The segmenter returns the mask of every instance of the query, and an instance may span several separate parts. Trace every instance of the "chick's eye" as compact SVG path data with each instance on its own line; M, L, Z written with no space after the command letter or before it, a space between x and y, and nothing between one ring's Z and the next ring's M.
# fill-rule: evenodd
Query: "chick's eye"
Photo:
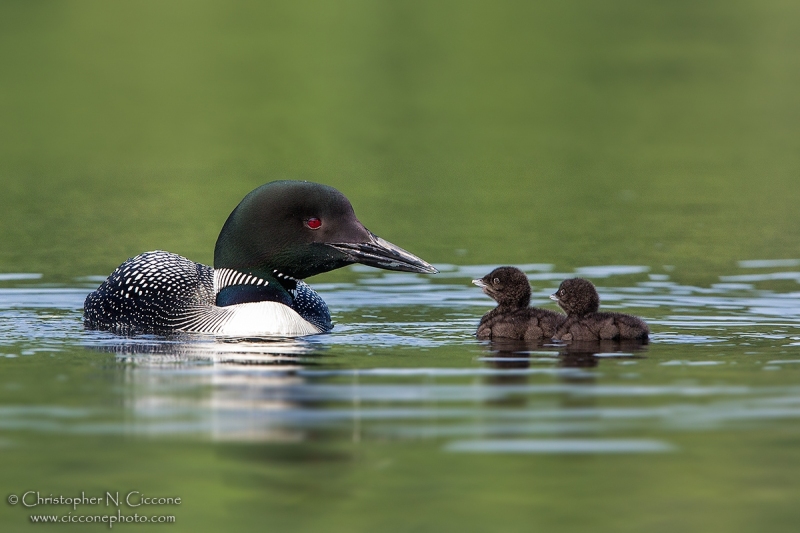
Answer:
M497 277L493 279L493 284L496 285L500 283L499 277L498 279Z
M305 225L309 228L313 230L319 229L322 225L322 221L318 218L314 217L310 217L304 221Z

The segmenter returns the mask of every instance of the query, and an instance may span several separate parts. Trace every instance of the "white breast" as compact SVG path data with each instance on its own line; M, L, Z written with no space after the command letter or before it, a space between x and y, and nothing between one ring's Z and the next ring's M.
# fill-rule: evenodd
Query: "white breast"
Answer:
M229 336L267 336L296 337L321 333L323 331L304 319L291 308L279 302L263 301L233 305L224 307L210 306L191 314L177 329L187 332L210 333Z

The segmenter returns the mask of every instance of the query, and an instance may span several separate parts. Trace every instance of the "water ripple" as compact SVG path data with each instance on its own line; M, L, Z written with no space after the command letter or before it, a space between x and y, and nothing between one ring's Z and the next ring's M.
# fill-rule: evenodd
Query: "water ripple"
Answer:
M565 274L549 264L521 265L532 282L534 304L554 308L548 297L561 279L579 275L596 278L604 307L645 316L653 331L649 348L552 343L534 344L476 342L473 334L480 316L494 304L469 282L497 265L439 265L442 275L433 277L356 268L356 281L314 285L332 309L336 326L332 334L299 339L223 339L208 335L140 336L125 337L83 329L81 311L92 277L78 280L87 287L47 287L37 276L0 275L0 364L24 364L25 357L92 352L112 353L103 364L111 364L114 404L98 407L13 403L15 382L5 384L12 400L0 408L0 428L9 431L86 434L190 435L224 440L299 441L324 431L356 439L437 439L446 451L480 453L644 453L677 450L667 441L630 437L650 432L737 430L800 420L800 389L792 378L800 367L796 346L800 345L800 293L758 289L761 281L798 280L796 272L733 273L708 287L682 285L642 265L589 266ZM798 266L784 260L743 262L739 268L773 269Z
M446 444L444 450L452 452L487 453L547 453L564 454L587 453L650 453L674 451L675 447L667 443L653 440L630 440L610 439L606 440L594 439L567 439L523 440L477 440L457 441Z

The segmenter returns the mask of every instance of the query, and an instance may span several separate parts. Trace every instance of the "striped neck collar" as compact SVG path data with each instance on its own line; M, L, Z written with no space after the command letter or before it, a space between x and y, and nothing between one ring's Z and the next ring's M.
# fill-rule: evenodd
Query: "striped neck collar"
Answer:
M268 286L270 282L267 280L252 274L245 273L233 269L221 268L214 270L213 275L214 294L217 294L224 289L231 286L241 285ZM290 276L281 273L277 270L273 270L273 273L276 278L290 280L296 283L298 280Z

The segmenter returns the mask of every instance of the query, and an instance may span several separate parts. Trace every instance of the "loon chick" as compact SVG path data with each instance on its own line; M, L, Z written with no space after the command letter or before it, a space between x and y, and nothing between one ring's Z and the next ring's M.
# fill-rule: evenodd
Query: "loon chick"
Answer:
M476 334L478 339L505 338L523 340L532 340L551 339L559 326L566 318L563 314L544 309L530 307L531 289L526 275L519 268L507 266L497 268L482 278L473 280L473 284L482 288L484 292L498 303L497 307L484 315L479 324Z
M646 323L640 318L622 313L598 312L600 298L594 286L589 280L581 278L574 278L563 281L556 292L550 296L567 314L567 319L558 329L554 336L555 340L576 341L619 340L631 340L648 341L649 329Z
M90 329L109 330L121 334L191 332L241 336L302 336L330 331L333 327L326 303L301 279L355 263L391 270L422 273L437 273L436 269L425 261L373 234L357 219L350 203L342 193L330 186L300 181L273 181L251 191L229 215L216 242L213 268L171 253L158 251L144 253L123 263L93 292L88 295L84 304L84 325Z

